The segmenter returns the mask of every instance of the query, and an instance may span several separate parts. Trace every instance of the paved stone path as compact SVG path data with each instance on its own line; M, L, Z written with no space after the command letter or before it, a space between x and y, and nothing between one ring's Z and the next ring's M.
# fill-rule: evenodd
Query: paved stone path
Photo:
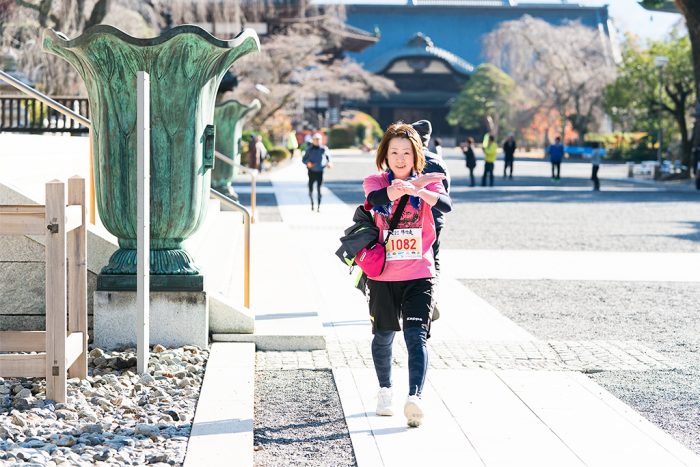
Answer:
M675 363L636 341L541 341L515 324L457 280L472 277L459 260L445 263L438 297L442 317L435 325L429 346L431 366L423 398L427 415L421 430L408 430L400 410L407 384L406 351L399 337L394 347L394 386L398 416L378 417L374 414L377 386L370 351L371 332L366 315L366 299L352 287L346 268L330 253L337 247L339 233L349 224L354 207L343 202L326 189L321 213L310 212L303 167L294 163L272 175L272 182L283 222L284 241L277 237L280 249L291 248L301 253L300 278L282 276L277 280L272 272L268 279L289 286L289 294L280 297L264 296L268 306L277 300L281 309L285 308L284 299L297 303L305 301L319 316L326 332L327 350L307 352L257 352L257 369L331 368L341 399L358 465L515 465L700 465L697 456L586 377L583 373L620 369L640 371L676 368ZM540 255L528 252L511 259L511 263L490 270L505 276L510 270L527 271L527 265L544 258L564 270L572 259L578 260L577 274L590 274L591 261L577 252ZM660 255L659 266L643 280L663 280L682 258ZM633 277L637 263L625 260L616 273ZM342 170L342 158L337 158L334 171ZM475 253L453 250L459 258ZM500 254L483 250L482 255ZM311 243L313 248L299 247Z
M664 356L635 341L508 341L500 342L446 341L428 342L430 368L440 369L463 368L564 371L575 371L588 372L625 370L638 371L675 369L676 365ZM327 350L300 352L257 352L256 363L258 369L317 369L340 368L373 368L369 339L361 340L327 340ZM397 339L394 350L393 365L403 368L407 367L407 355L404 343Z

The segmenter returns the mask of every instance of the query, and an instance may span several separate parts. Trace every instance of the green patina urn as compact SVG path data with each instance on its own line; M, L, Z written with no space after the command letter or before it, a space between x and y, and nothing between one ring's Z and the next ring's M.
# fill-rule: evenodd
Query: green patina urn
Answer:
M92 141L96 198L101 220L108 231L118 238L119 247L98 276L98 290L135 290L137 209L137 136L136 132L137 102L136 74L139 70L150 74L150 118L151 140L150 183L151 287L155 290L202 290L203 279L192 258L181 244L197 230L205 217L208 203L211 172L214 162L214 110L217 89L224 74L239 57L260 49L257 35L251 30L245 30L232 40L218 40L198 26L184 25L168 30L159 37L147 39L134 38L111 26L97 25L72 40L52 30L46 32L43 42L44 49L65 59L75 67L85 82L90 103L92 120Z
M216 128L216 150L240 165L240 153L239 146L243 127L247 120L260 110L261 104L259 100L255 99L248 105L243 104L236 100L228 100L216 105L214 113L214 121ZM237 173L237 168L219 160L212 171L211 178L211 186L220 192L236 200L238 197L231 184Z

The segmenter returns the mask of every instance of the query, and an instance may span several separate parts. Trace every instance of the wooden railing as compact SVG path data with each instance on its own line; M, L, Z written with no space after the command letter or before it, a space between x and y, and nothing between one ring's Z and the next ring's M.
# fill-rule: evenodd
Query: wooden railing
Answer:
M71 177L68 182L68 194L66 199L65 184L59 181L52 181L46 184L46 205L0 205L0 235L45 235L46 305L46 331L0 331L0 352L46 352L41 354L0 353L0 377L46 377L46 398L61 402L66 402L66 381L68 372L71 377L87 378L87 343L88 339L87 306L86 210L84 178Z
M89 128L50 107L40 100L31 97L21 96L0 96L0 131L15 132L62 132L74 134L88 133ZM87 98L69 97L54 97L55 101L79 114L89 118L89 107Z

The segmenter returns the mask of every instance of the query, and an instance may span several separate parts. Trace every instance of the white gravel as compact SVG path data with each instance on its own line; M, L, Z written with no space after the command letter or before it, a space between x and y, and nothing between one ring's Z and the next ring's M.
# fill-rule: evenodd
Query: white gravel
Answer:
M149 362L149 375L139 376L135 374L136 357L133 349L117 352L103 352L100 348L90 351L88 379L82 380L76 378L68 380L68 402L60 403L45 399L45 378L0 378L0 465L30 464L46 466L63 465L181 465L184 459L188 439L209 351L191 346L173 349L156 346Z

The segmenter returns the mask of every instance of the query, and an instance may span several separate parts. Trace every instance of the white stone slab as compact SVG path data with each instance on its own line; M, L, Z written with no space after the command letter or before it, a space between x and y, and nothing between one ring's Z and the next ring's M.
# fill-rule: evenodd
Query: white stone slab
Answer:
M449 271L441 271L441 276L437 292L437 301L440 311L440 319L433 324L432 333L434 339L439 340L505 341L530 341L537 340L536 337L507 318L485 300L478 296L478 291L472 291L456 280L452 276Z
M449 276L460 279L505 279L536 280L549 279L553 280L632 281L700 282L700 269L696 266L700 260L700 253L617 252L567 251L522 250L446 250L441 253L441 266L444 273Z
M358 387L353 374L353 370L348 368L336 368L332 370L350 436L356 461L359 467L368 466L379 466L383 465L381 453L372 432L369 417L373 414L374 406L366 407L359 391L365 390Z
M333 372L340 377L336 380L359 466L442 465L462 465L477 466L483 464L474 451L469 441L432 387L428 386L424 389L423 402L425 417L423 425L419 428L408 428L403 413L403 405L408 391L407 372L400 369L395 371L394 380L395 415L391 417L380 417L375 415L378 386L374 370L363 368L337 369Z
M479 456L487 466L527 465L548 466L575 466L584 464L519 398L493 372L484 370L429 370L428 377L435 390L472 444Z
M328 189L322 189L322 205L320 213L311 211L306 182L306 171L300 162L298 167L293 164L275 174L272 180L280 206L280 211L285 224L288 225L295 244L304 245L311 242L312 248L305 248L304 258L307 265L307 272L309 279L315 286L314 291L318 298L318 310L327 335L336 339L345 338L354 339L368 336L371 332L366 298L360 291L354 288L354 275L348 274L349 270L334 254L340 244L339 239L343 234L343 230L351 224L355 206L346 205Z
M660 430L641 422L641 418L630 417L631 408L623 411L613 410L610 404L610 396L599 390L591 391L589 384L581 385L579 373L563 372L549 372L497 371L498 375L525 404L573 451L588 465L595 466L624 465L665 466L700 465L700 459L688 456L687 451L678 445L672 447L667 438L661 435ZM622 403L618 401L615 405L619 408ZM663 442L657 442L658 437L663 438Z
M612 410L627 420L632 424L640 431L644 433L656 443L682 462L689 466L700 466L700 457L692 451L684 446L667 433L646 419L639 413L624 403L585 375L580 373L574 373L569 376L596 397L606 404Z
M213 466L222 465L253 466L254 394L255 349L253 344L216 343L212 345L200 396L198 401L184 463L185 467Z

